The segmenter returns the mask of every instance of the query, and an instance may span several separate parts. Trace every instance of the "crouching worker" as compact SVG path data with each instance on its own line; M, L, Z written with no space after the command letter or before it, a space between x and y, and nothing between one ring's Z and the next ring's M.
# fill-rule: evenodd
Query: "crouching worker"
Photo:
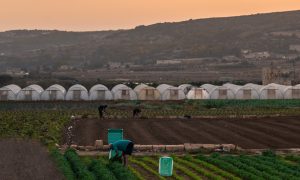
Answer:
M139 118L141 113L141 109L137 108L134 108L136 109L133 109L133 118Z
M119 161L124 163L123 164L125 167L127 163L127 159L126 155L130 155L132 154L134 145L132 141L128 140L120 140L110 144L109 145L110 150L116 151L115 152L116 156L111 159L114 161ZM122 160L123 157L123 161Z
M102 119L104 114L105 112L106 114L106 108L109 106L105 105L100 105L98 108L99 114L99 118Z

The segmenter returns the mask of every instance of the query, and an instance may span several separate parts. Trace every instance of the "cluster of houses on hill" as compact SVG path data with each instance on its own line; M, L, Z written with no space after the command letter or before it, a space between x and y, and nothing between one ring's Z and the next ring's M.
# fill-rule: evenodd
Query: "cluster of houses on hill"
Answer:
M199 87L196 87L189 84L183 84L177 87L171 85L163 84L156 87L152 87L145 84L139 84L133 89L123 84L116 85L110 90L105 86L101 84L94 85L90 90L79 84L73 85L67 91L63 86L55 84L44 90L40 85L31 85L22 89L16 85L8 85L0 88L0 101L60 101L64 100L69 101L86 101L109 100L160 100L164 101L167 100L202 99L300 99L300 85L288 86L272 83L264 86L250 83L243 86L227 83L221 86L217 86L210 84L205 84Z

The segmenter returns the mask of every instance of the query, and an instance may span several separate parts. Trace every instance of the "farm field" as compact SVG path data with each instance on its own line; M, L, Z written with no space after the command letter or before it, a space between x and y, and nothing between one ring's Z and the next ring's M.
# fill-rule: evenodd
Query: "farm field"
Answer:
M296 156L292 155L288 156L281 156L275 155L271 152L264 152L263 155L223 155L216 153L209 155L204 155L200 154L191 156L192 155L184 155L180 156L171 155L174 161L173 177L163 177L158 174L158 165L159 156L135 156L129 157L129 162L127 167L124 167L120 164L116 162L109 162L106 156L94 157L79 157L75 150L67 150L64 155L57 153L56 159L60 160L55 162L60 163L60 168L64 173L68 179L86 179L90 180L97 179L117 179L128 180L137 179L141 180L164 179L212 179L216 180L229 179L235 180L244 179L249 179L253 180L262 179L272 179L276 180L285 179L298 179L300 175L300 156Z
M282 139L276 140L275 146L268 146L264 144L257 147L290 147L295 145L299 146L299 141L294 138L297 133L299 125L297 120L300 115L300 100L277 100L259 101L255 100L251 101L222 100L214 101L190 101L170 102L141 102L123 101L109 102L107 111L106 120L100 127L97 123L98 114L97 109L99 104L108 103L106 102L35 102L0 102L0 138L13 137L36 139L47 145L60 144L64 142L64 129L72 124L71 115L86 120L80 120L78 132L83 131L87 132L87 135L81 134L87 139L85 143L79 139L75 140L79 143L89 144L96 139L101 138L108 128L119 127L124 124L125 133L128 133L126 125L127 120L133 126L140 128L144 128L147 136L148 121L155 128L160 128L168 124L167 129L175 131L186 126L187 130L192 132L183 136L179 133L177 138L168 139L160 138L160 132L156 134L151 133L153 139L145 139L147 143L184 143L188 137L193 142L217 142L224 141L223 133L238 140L229 140L235 143L244 140L242 137L250 133L256 136L251 138L255 138L264 134L269 134L275 137L279 136ZM225 129L230 129L232 125L225 123L227 119L235 123L240 123L248 128L253 129L254 133L249 131L243 134L235 133L231 133ZM142 108L141 118L137 121L132 121L132 109L136 107ZM206 130L219 130L212 135L222 138L205 138L205 134L210 137L209 132L201 131L196 127L200 128L209 126L210 125L215 126ZM180 119L186 114L192 117L193 121L185 121ZM245 121L244 116L252 117L253 122ZM171 119L172 123L167 124L166 119ZM274 133L273 127L279 132L284 134ZM283 137L288 143L281 143ZM265 122L266 117L271 117L269 121ZM128 137L135 139L134 134L130 135ZM194 131L188 129L194 127ZM255 127L258 123L261 126ZM86 127L90 131L85 131ZM200 138L199 134L204 134ZM209 121L214 119L218 121ZM206 120L205 117L211 118ZM212 122L216 124L209 124ZM273 118L274 122L271 122ZM159 139L160 141L154 140Z
M80 157L74 152L66 153L59 151L53 147L66 144L66 129L72 125L73 143L79 145L94 145L95 140L103 138L105 145L107 138L107 128L123 128L125 138L131 139L137 144L179 144L188 143L219 144L228 143L238 145L245 149L262 148L266 149L289 148L300 148L300 100L243 101L225 100L217 101L197 101L161 102L118 101L112 102L0 102L0 157L4 160L0 162L0 179L21 179L18 177L30 177L27 179L48 179L43 176L52 177L49 179L63 179L62 173L68 179L165 179L157 175L159 154L152 156L134 156L130 158L129 167L125 168L116 163L110 164L106 157ZM195 154L191 155L178 153L177 155L172 155L175 161L174 176L166 179L297 179L299 175L299 156L295 155L280 156L268 155L263 156L257 155L241 155L220 154ZM104 119L99 121L97 108L100 104L108 104L108 109ZM142 113L139 119L132 119L132 110L136 107L142 108ZM18 138L18 142L10 142L11 138ZM192 118L184 118L185 114ZM13 176L7 176L14 172Z
M124 135L126 139L131 139L137 144L178 144L189 143L212 144L235 144L243 148L259 149L262 148L300 148L300 121L298 117L268 117L264 118L248 118L244 119L238 118L227 119L229 118L189 119L130 119L126 120L122 119L110 119L106 120L92 119L77 119L73 125L73 139L74 144L86 146L87 145L93 145L96 139L102 139L107 144L107 129L112 128L120 128L124 129Z

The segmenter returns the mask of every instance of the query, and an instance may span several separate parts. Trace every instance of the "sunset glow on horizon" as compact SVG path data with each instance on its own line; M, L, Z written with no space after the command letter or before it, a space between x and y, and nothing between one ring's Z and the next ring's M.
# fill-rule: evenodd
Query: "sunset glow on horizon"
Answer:
M16 29L53 29L73 31L90 31L116 29L128 29L140 25L147 25L162 22L174 22L192 19L198 19L212 17L219 17L245 15L260 13L274 12L296 10L300 9L300 1L296 0L228 0L220 2L222 0L130 0L41 0L0 0L0 31Z

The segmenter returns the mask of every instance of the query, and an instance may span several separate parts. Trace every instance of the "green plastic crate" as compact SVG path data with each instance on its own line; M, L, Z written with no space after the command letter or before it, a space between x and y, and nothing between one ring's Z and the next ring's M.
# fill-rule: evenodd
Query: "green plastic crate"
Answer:
M114 143L115 142L119 140L123 140L123 129L108 129L108 144ZM109 155L109 159L111 159L115 157L116 155L116 151L114 150L110 150ZM120 150L118 153L119 158L121 155L122 157L122 153Z
M114 143L115 142L119 140L123 140L123 129L108 129L108 144Z
M159 174L162 176L172 176L173 172L173 159L170 157L161 157L159 160Z

